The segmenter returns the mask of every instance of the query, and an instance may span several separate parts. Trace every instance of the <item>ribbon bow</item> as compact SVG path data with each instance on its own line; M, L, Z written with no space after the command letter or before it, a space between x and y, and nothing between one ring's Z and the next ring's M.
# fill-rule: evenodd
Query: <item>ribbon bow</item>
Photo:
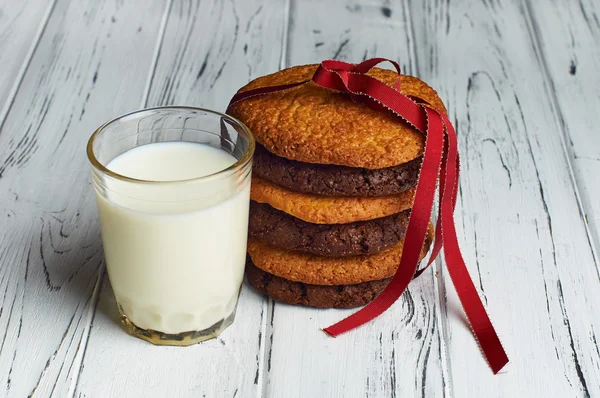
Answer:
M325 60L319 66L311 80L284 85L264 87L236 94L229 103L228 111L233 104L251 97L289 89L312 81L321 87L346 93L353 102L362 104L383 112L391 112L426 136L423 159L413 205L406 232L402 257L396 273L384 291L370 303L355 313L335 324L322 330L334 337L370 321L386 311L403 293L412 279L421 274L434 260L443 247L448 271L476 339L494 374L498 373L508 362L508 358L468 272L459 247L453 215L457 198L459 171L459 159L456 133L447 116L431 108L427 102L421 99L408 97L400 92L400 67L396 62L382 58L372 58L357 65L334 60ZM422 270L417 270L421 249L424 243L433 206L438 178L440 182L438 193L439 209L432 252L428 264ZM370 70L378 64L386 61L392 63L399 76L396 84L392 87L366 74Z

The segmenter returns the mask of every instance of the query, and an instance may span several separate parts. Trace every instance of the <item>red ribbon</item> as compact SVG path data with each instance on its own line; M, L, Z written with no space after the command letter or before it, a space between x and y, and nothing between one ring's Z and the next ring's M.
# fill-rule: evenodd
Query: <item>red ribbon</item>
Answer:
M498 373L508 362L508 358L468 272L460 250L453 217L458 189L459 161L456 133L447 116L434 110L423 100L408 97L400 92L400 77L393 88L366 74L374 66L385 61L391 62L400 76L400 67L396 62L381 58L373 58L356 65L334 60L323 61L310 80L322 87L346 93L354 101L384 112L391 112L425 135L426 139L422 165L404 243L404 248L399 266L395 275L384 291L369 304L350 316L323 330L328 334L335 337L370 321L386 311L403 293L412 279L421 274L434 260L443 247L448 271L476 339L494 374ZM417 271L421 250L425 241L439 176L440 184L438 192L439 209L434 243L431 256L425 268ZM293 88L308 82L304 82L260 88L236 94L232 99L228 108L239 101L256 96Z

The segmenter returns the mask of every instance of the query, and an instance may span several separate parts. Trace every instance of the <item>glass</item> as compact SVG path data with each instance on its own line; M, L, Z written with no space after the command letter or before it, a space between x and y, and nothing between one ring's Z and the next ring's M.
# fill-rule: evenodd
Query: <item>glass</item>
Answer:
M106 123L96 130L88 142L87 153L92 166L92 177L97 203L108 275L116 298L122 322L127 332L155 344L168 345L189 345L215 337L233 322L245 266L251 170L255 143L251 133L242 123L226 115L204 109L185 107L164 107L141 110L119 117ZM144 145L164 142L185 142L206 144L231 154L237 161L228 168L206 176L178 181L153 181L136 179L110 171L107 166L113 159L127 151Z

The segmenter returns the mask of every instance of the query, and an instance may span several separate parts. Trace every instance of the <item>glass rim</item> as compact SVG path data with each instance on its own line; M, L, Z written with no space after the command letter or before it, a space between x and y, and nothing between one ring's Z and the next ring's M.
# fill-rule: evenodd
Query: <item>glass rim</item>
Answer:
M118 180L135 183L148 184L176 184L196 182L212 179L233 172L242 168L251 160L255 150L255 140L253 135L249 128L239 120L227 114L205 108L186 106L159 106L157 107L144 108L120 115L104 123L96 129L89 139L86 147L87 157L93 167L102 173ZM241 127L244 132L248 135L248 147L241 158L229 167L207 175L186 179L178 180L162 181L139 179L117 173L109 169L98 160L94 154L93 147L95 140L102 131L110 125L120 120L146 112L157 110L188 110L205 112L213 115L220 116L233 122Z

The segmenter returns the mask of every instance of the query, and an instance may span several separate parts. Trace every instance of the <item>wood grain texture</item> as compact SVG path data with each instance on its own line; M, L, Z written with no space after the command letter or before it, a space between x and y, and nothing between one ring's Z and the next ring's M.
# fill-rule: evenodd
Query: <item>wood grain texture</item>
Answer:
M448 297L445 330L448 344L454 395L495 397L518 396L587 397L600 395L600 355L597 344L600 327L597 304L600 299L600 280L588 237L584 218L578 210L578 205L561 139L561 127L555 115L548 85L527 18L527 8L519 1L463 1L439 2L434 0L412 5L413 24L415 28L421 77L440 90L458 129L462 154L462 173L457 222L466 260L477 287L495 323L512 361L502 374L494 377L486 365L461 314L461 310L448 277L444 272Z
M173 4L154 74L148 99L148 106L185 105L204 107L224 111L230 99L238 89L252 79L278 70L282 36L287 22L283 15L285 2L281 0L258 1L224 0L201 1L187 0L176 0Z
M410 285L409 289L393 307L375 321L335 339L327 336L321 329L345 317L356 310L321 310L277 304L269 315L270 331L266 370L267 376L266 397L438 397L447 396L449 382L445 374L444 346L440 340L439 311L433 272L429 271ZM415 60L412 48L412 31L405 7L400 2L373 1L368 4L348 1L297 1L291 3L290 22L286 66L319 62L324 59L333 58L355 62L375 56L382 56L398 61L407 74L415 71Z
M93 322L76 396L93 397L100 391L110 391L111 396L142 397L152 396L197 397L244 397L261 396L263 383L263 367L267 320L267 301L257 293L244 287L240 299L235 322L219 338L190 347L156 347L126 335L116 324L118 318L113 295L107 281L103 286L99 307ZM250 79L278 69L281 55L280 39L286 23L284 3L277 1L198 1L176 0L170 6L155 68L151 74L151 80L146 105L151 106L176 104L198 106L223 110L234 92Z
M43 31L56 0L29 0L21 1L1 0L0 5L0 73L1 77L0 82L0 126L4 119L13 99Z
M555 118L564 135L564 142L580 194L586 220L590 226L590 235L594 245L596 262L598 258L600 243L600 186L596 178L600 173L600 136L597 124L597 113L600 108L600 73L600 50L600 2L588 0L574 1L556 0L543 7L536 6L535 2L529 0L525 4L531 20L530 33L537 42L537 52L546 79L550 97L555 108Z
M597 180L600 146L594 123L599 104L599 2L557 0L411 1L223 0L153 0L142 2L115 0L0 0L0 317L0 397L44 396L313 397L438 397L600 397L600 313L600 272L596 255L600 233ZM406 73L418 75L439 90L459 131L463 170L456 220L466 261L512 361L502 374L493 377L475 344L443 264L412 283L400 301L373 323L332 340L319 330L353 312L348 310L319 310L275 304L244 285L235 323L220 338L188 348L156 347L127 335L118 327L114 298L103 270L100 236L84 146L91 132L105 120L140 106L179 104L224 109L231 95L249 80L287 66L335 58L356 62L376 55L398 60Z
M36 396L68 396L73 392L94 306L102 259L100 236L84 144L95 128L110 117L136 107L142 94L163 6L162 1L148 1L143 9L121 2L92 0L75 2L58 0L54 8L0 133L0 395L13 397Z

